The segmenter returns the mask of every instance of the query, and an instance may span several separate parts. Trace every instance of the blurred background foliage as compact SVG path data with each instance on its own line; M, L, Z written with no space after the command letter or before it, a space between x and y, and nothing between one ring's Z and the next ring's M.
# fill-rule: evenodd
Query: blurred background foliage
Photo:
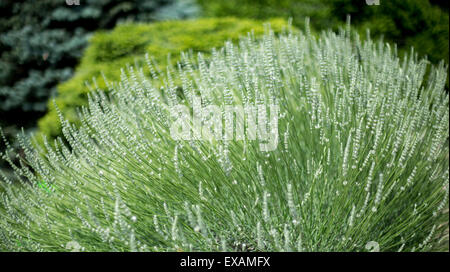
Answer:
M385 41L398 44L400 54L410 51L412 45L421 58L425 56L434 64L442 60L449 63L449 49L448 45L449 27L448 1L426 0L380 0L380 5L367 5L364 0L127 0L80 0L80 6L68 6L65 0L24 0L20 1L0 0L0 124L10 141L22 126L27 131L34 131L38 122L40 133L51 138L60 135L59 121L50 98L55 98L57 105L69 120L76 121L76 107L86 104L88 89L85 84L94 78L103 89L102 71L111 82L120 78L120 68L130 64L141 64L143 55L147 52L161 65L167 64L167 53L171 54L172 65L179 59L179 51L191 49L205 53L212 47L219 47L227 39L235 40L252 28L263 31L261 22L274 18L284 18L272 22L272 27L281 27L290 17L297 28L304 28L304 17L310 17L313 30L318 31L330 28L336 29L345 23L347 14L351 15L352 26L365 35L365 30L370 27L372 37L383 37ZM190 19L199 17L211 18L185 22L173 21L149 24L155 21ZM146 24L134 24L130 22L142 22ZM0 142L0 150L5 148ZM220 20L216 17L227 17Z
M360 30L365 31L365 29L370 28L371 34L376 37L383 37L386 41L398 44L399 49L409 51L412 46L421 57L427 56L430 61L434 63L444 60L448 63L449 59L449 24L448 1L407 0L395 1L381 1L380 6L367 6L364 1L352 0L332 0L333 4L333 14L339 18L343 18L347 14L351 15L352 24Z
M387 42L397 43L400 49L408 51L412 45L421 56L427 55L430 61L436 63L444 59L448 64L449 52L448 41L449 27L448 1L428 0L380 0L380 5L367 5L365 0L232 0L222 1L198 0L203 10L203 14L209 16L231 16L261 19L273 17L292 17L296 26L303 29L304 16L311 17L311 26L317 30L331 28L335 29L344 23L347 15L351 15L352 26L364 33L367 28L371 29L371 33L375 38L383 36Z
M83 0L79 6L67 6L64 0L18 1L2 0L0 6L1 13L0 22L0 48L1 52L0 71L0 108L1 120L5 122L12 120L16 124L22 121L26 124L36 116L45 112L48 97L55 93L55 85L70 78L73 73L73 68L78 62L82 55L90 34L97 29L110 29L122 21L143 21L147 22L162 19L182 19L192 17L198 13L198 8L193 1L179 0L126 1L110 0Z

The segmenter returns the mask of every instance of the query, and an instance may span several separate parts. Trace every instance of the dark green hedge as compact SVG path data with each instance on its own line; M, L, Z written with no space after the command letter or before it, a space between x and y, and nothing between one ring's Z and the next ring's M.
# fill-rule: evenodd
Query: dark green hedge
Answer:
M352 24L362 31L369 27L372 35L378 37L383 36L386 41L394 42L398 45L400 49L409 51L412 46L420 56L428 56L429 60L436 64L442 60L449 62L449 18L448 7L436 5L427 0L393 0L385 1L381 0L380 5L376 6L367 6L364 1L354 0L332 0L333 8L332 13L339 18L345 18L346 14L350 14L352 19Z
M212 17L233 16L243 18L250 18L262 20L273 17L292 18L294 25L302 29L304 28L305 17L310 17L311 25L317 29L325 29L333 26L338 22L337 18L331 14L333 8L330 4L330 0L247 0L228 0L224 1L204 0L197 0L203 11L203 16Z
M412 45L421 57L427 55L431 62L437 63L441 60L449 61L449 25L448 2L444 1L412 0L380 0L380 5L368 6L364 0L231 0L223 1L197 0L203 9L206 16L232 16L261 19L269 17L292 17L294 24L302 27L305 16L311 17L311 26L319 30L327 28L335 28L340 24L345 23L347 14L351 15L352 25L363 32L369 27L374 37L384 37L386 41L398 44L400 51L409 51Z

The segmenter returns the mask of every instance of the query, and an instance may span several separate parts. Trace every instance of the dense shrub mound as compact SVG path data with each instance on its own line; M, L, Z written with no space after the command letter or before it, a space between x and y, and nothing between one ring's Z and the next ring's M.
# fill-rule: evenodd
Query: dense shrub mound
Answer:
M15 171L24 184L18 190L6 179L0 203L0 250L43 250L57 251L71 249L90 251L202 250L249 251L363 251L377 249L384 251L435 251L448 225L448 215L443 214L448 208L448 96L444 90L446 66L432 66L428 81L422 81L428 62L413 55L399 60L394 50L385 44L367 39L364 43L347 29L338 33L324 32L316 39L307 28L305 33L287 32L279 36L269 31L260 41L251 36L242 39L237 46L228 41L222 50L213 50L209 59L200 54L182 58L180 65L157 72L149 57L148 67L127 67L119 84L105 83L112 91L107 95L100 90L91 95L78 129L63 120L63 131L70 148L58 140L56 149L50 148L43 153L22 140L27 160ZM258 110L258 125L278 134L276 150L261 152L261 143L246 132L244 140L200 139L174 140L169 132L176 119L171 113L176 104L190 106L200 97L204 107L234 105L266 107L276 105L280 108L275 118L261 118ZM153 82L158 77L163 83L161 88ZM174 83L175 76L181 79L180 87ZM143 73L150 70L151 78Z

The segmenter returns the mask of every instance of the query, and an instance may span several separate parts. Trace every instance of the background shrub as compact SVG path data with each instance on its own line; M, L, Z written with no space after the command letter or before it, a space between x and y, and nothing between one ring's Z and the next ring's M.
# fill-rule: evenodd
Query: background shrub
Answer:
M346 22L346 15L351 15L352 25L362 33L368 28L372 31L372 36L378 38L382 36L389 42L397 44L401 53L409 52L412 45L421 56L427 55L432 62L438 64L442 59L449 63L449 24L448 3L444 1L412 0L382 0L380 5L368 6L364 0L325 0L321 1L309 0L300 1L296 0L236 0L220 1L198 0L207 16L233 16L262 19L269 17L292 17L296 26L303 27L303 18L307 16L311 18L311 26L319 30L331 27L335 29Z
M77 122L77 107L87 104L87 94L89 90L85 83L91 85L94 80L99 87L107 91L102 74L110 81L119 81L121 77L120 67L124 67L128 64L135 64L142 65L144 61L144 56L147 52L158 65L157 68L163 69L168 63L168 55L170 55L170 64L175 65L180 59L180 52L190 50L194 52L201 52L208 56L211 48L222 46L223 42L227 40L235 42L240 36L245 35L252 29L256 37L260 36L264 31L261 21L247 19L225 18L216 19L215 18L197 20L161 22L150 24L123 24L118 26L110 32L102 31L93 35L73 78L59 85L55 101L64 117L73 122ZM49 112L38 122L40 132L51 138L61 135L61 128L57 112L52 101L48 101ZM287 26L287 21L282 19L273 19L268 21L277 33Z
M219 1L197 0L202 9L203 16L217 17L232 16L243 18L251 18L263 20L273 17L292 18L294 25L301 28L304 27L305 17L310 17L312 27L319 29L326 29L342 21L343 19L332 15L332 7L329 0L304 0L300 1L296 0L237 0Z
M438 1L408 0L381 1L380 6L366 6L365 1L351 0L332 0L332 13L339 18L344 18L348 14L351 16L353 25L363 32L369 27L372 35L376 37L384 37L386 41L395 42L401 50L408 51L413 47L418 52L420 56L428 56L429 60L434 63L438 63L442 60L449 62L449 23L448 4L439 6L432 3Z
M137 21L152 21L165 16L172 19L179 19L193 16L197 11L179 7L169 14L165 11L175 6L180 1L168 0L144 1L124 1L106 0L98 1L88 0L84 1L78 6L72 6L66 5L65 1L57 0L31 1L1 1L0 32L0 49L1 53L0 70L0 120L6 123L13 123L20 126L20 121L32 122L46 110L47 100L56 84L66 80L72 76L73 68L78 62L87 43L88 34L98 29L111 28L115 26L117 22L130 20Z

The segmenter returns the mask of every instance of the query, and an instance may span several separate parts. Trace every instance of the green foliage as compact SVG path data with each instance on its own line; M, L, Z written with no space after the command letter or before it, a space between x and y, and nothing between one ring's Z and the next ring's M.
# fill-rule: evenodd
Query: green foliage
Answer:
M203 15L212 17L223 16L234 16L244 18L251 18L265 20L268 18L274 17L293 18L293 24L299 27L304 27L304 18L307 17L311 18L311 25L317 29L325 29L340 21L331 15L331 7L328 2L330 1L304 0L300 1L296 0L233 0L221 1L199 0L198 1L203 10Z
M55 93L55 85L70 78L73 73L73 68L78 62L86 45L89 34L98 29L106 29L114 27L118 21L151 21L164 18L169 19L177 19L191 17L198 13L195 4L189 0L122 1L114 0L82 0L79 6L68 5L62 0L24 1L2 0L0 4L0 50L1 54L0 67L0 125L30 126L45 112L48 98ZM166 16L169 9L171 13Z
M352 24L363 31L368 27L371 31L372 35L378 37L383 36L388 41L395 42L400 48L408 52L412 46L422 56L428 56L429 60L435 63L439 63L442 59L449 63L449 16L448 11L432 4L428 1L420 0L403 0L381 1L381 4L377 6L367 6L364 1L354 0L332 0L333 6L333 14L339 18L344 18L347 14L351 15L352 20Z
M23 181L20 189L13 187L10 180L0 176L5 193L0 196L0 251L66 251L72 248L88 251L366 251L376 243L382 251L437 251L448 223L449 171L449 97L444 88L447 66L430 66L428 61L409 55L400 59L389 45L369 39L362 40L348 29L335 33L328 31L317 36L288 31L279 35L269 32L258 40L251 36L235 44L226 41L224 49L213 50L209 59L202 54L182 56L179 70L159 67L162 73L151 73L154 81L143 72L156 69L152 62L126 68L119 84L109 85L112 91L106 94L99 89L89 95L89 106L82 109L81 125L77 128L64 120L63 131L68 147L59 139L55 148L44 142L47 150L41 150L25 140L21 141L26 157L15 173ZM202 106L217 106L219 115L228 104L247 108L244 139L226 140L220 134L209 140L202 138L173 139L172 125L180 120L176 106L188 106L188 115L196 99L201 99ZM267 152L261 149L267 128L276 135L276 149ZM189 25L195 22L175 22L170 24L140 25L135 30L141 34L158 27L173 29L174 24ZM257 104L258 140L251 139L249 116L255 114ZM137 55L148 46L170 46L169 35L165 43L132 46ZM108 59L108 55L100 54L92 47L86 55ZM115 36L111 33L95 36L99 40L108 40ZM118 46L111 49L115 58L124 51ZM123 25L116 31L131 31L132 25ZM210 124L208 114L203 112L201 122ZM195 122L187 120L187 128L197 130ZM181 78L181 89L172 79ZM424 80L426 69L430 69L428 80ZM271 111L274 104L280 108L278 112ZM119 70L119 66L109 66L110 70Z
M206 16L233 16L249 18L292 17L293 23L301 26L304 17L310 17L312 26L318 30L344 24L347 14L351 15L352 25L363 32L368 28L372 30L372 36L377 37L384 36L386 41L395 43L404 51L409 52L412 45L422 57L427 55L432 62L438 64L442 59L449 63L449 49L448 45L449 35L449 22L448 5L435 6L427 0L382 0L380 5L368 6L364 0L324 0L320 1L312 0L301 1L295 0L235 0L221 1L199 0L199 4L204 8Z
M99 32L92 36L89 45L73 78L63 83L58 86L58 94L55 101L63 116L72 122L78 122L77 107L86 105L89 88L84 84L88 82L92 85L93 80L101 88L108 92L102 74L110 81L119 81L121 77L121 71L116 67L124 67L128 64L136 64L141 65L144 61L144 54L148 53L163 71L168 63L168 57L170 53L170 63L176 67L176 62L180 60L180 52L190 50L208 55L211 48L220 47L225 40L237 41L241 35L245 35L252 30L257 37L264 32L262 22L253 20L229 18L213 19L208 19L181 21L171 21L148 24L121 24L112 31L108 32ZM49 101L49 111L39 122L39 130L45 135L52 138L62 134L57 112L52 101ZM277 33L287 26L287 22L279 18L268 21Z

